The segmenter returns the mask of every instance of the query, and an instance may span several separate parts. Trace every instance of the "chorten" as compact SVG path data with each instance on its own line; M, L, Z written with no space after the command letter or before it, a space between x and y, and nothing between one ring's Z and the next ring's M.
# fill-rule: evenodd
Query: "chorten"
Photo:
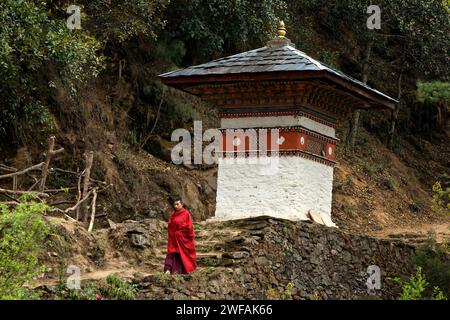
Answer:
M308 219L312 216L330 226L334 226L331 215L333 172L335 164L335 146L339 141L334 132L339 122L349 118L355 109L394 109L396 100L343 73L312 58L300 50L287 38L284 22L280 22L277 36L263 47L187 68L166 73L159 76L163 83L205 99L218 109L223 135L218 166L217 191L215 219L224 220L237 219L263 215L294 220ZM231 161L230 154L244 159L269 157L272 164L276 164L275 170L267 170L267 161ZM257 143L251 144L245 134L250 131L257 133ZM257 153L262 146L269 151L269 155ZM230 136L225 133L231 129L240 129ZM275 141L269 137L272 132L277 132Z

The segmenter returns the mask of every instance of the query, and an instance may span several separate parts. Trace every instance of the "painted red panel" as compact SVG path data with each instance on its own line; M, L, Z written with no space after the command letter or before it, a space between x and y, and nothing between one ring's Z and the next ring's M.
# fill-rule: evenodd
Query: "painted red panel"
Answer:
M330 160L334 160L335 156L335 145L330 143L327 143L326 148L326 158Z

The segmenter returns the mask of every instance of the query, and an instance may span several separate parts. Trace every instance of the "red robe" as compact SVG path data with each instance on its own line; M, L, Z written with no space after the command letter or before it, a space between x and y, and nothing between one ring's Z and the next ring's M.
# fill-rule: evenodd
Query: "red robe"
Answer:
M168 238L167 253L180 253L181 259L185 269L189 273L195 270L197 266L196 262L195 235L191 215L186 209L182 208L177 211L172 211L168 224Z

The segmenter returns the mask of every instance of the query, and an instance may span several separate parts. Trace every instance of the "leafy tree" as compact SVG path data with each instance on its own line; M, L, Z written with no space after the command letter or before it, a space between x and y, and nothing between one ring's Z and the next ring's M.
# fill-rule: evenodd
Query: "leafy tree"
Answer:
M67 28L65 19L52 20L46 7L46 3L29 0L5 0L0 3L0 64L1 75L0 82L0 137L10 136L15 140L24 141L30 138L29 133L51 130L53 123L45 97L55 84L46 77L49 65L53 65L58 74L69 88L74 92L77 84L98 73L98 67L101 59L95 54L100 45L96 40L83 32L72 31Z
M402 0L396 1L381 0L376 3L381 8L381 30L371 30L367 28L366 23L369 16L366 12L368 6L373 3L369 1L347 0L329 2L324 0L301 0L297 1L288 1L288 6L296 25L301 27L310 25L310 21L316 21L319 26L332 32L342 54L352 48L352 54L357 58L358 70L352 74L364 82L370 83L372 79L371 75L381 69L383 75L396 75L396 80L387 77L389 92L403 104L403 97L404 75L415 77L421 76L431 79L441 78L445 80L448 76L449 45L448 36L450 32L448 1L435 0L431 1ZM350 144L354 144L359 123L359 112L355 112L352 125ZM393 115L391 134L393 139L399 108ZM382 65L379 61L389 61L389 64ZM374 54L383 59L374 60ZM386 67L391 68L390 72L386 72Z
M11 210L4 204L0 204L0 299L19 299L26 298L26 291L22 286L27 282L43 272L46 269L38 263L38 258L42 251L44 241L50 230L42 218L48 207L43 203L36 202L25 198L25 201Z
M165 18L168 22L165 29L169 34L171 38L183 41L186 45L188 55L185 61L186 65L230 54L263 46L267 40L275 35L276 27L280 18L287 19L285 0L263 0L259 1L243 0L173 0L167 8Z
M416 267L420 267L427 279L433 287L437 286L441 288L446 295L450 295L450 262L447 257L448 253L445 251L449 250L445 246L436 244L435 238L434 240L431 236L427 243L416 250L416 252L412 258L412 262ZM431 291L429 288L426 292L427 295L431 295Z
M83 23L88 30L93 34L102 42L108 42L115 45L122 43L136 36L145 36L151 39L156 39L159 33L166 23L162 18L167 5L169 4L170 0L116 0L112 1L92 0L84 0L80 2L84 16ZM58 5L55 9L63 9L73 2L70 0L60 0Z

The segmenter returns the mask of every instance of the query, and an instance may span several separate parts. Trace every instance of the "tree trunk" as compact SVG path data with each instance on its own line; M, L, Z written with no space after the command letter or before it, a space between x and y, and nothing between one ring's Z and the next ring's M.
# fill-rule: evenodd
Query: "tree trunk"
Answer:
M49 138L48 144L48 148L45 162L42 167L42 176L39 188L39 191L42 192L45 190L45 186L49 170L49 168L52 158L56 155L64 151L64 147L57 150L54 150L55 143L55 139L57 139L53 136Z
M95 152L91 151L86 154L86 167L84 176L83 185L82 198L86 197L89 191L89 186L90 174L93 162L93 157L94 153ZM87 201L82 204L81 209L81 215L84 223L87 223L88 217L88 208Z
M358 109L354 111L350 128L349 140L350 148L354 148L356 142L359 125L361 111L362 110ZM373 42L369 41L364 55L364 59L362 67L362 82L366 84L368 79L368 70L371 53Z
M396 106L394 111L392 113L391 120L390 135L389 144L389 148L393 149L395 140L396 132L396 123L398 119L399 112L400 106L400 100L402 95L402 90L401 85L402 87L403 68L402 70L401 68L398 80L398 88L397 101L399 101L399 102Z

